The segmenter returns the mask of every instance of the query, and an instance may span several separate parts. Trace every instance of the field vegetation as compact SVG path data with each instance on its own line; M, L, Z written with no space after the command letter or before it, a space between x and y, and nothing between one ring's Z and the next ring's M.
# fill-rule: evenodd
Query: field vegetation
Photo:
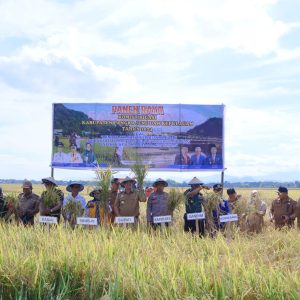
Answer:
M65 227L61 224L50 228L37 224L32 228L2 223L0 227L0 294L3 299L300 299L300 231L296 229L275 231L265 216L266 226L262 234L249 236L233 229L230 239L221 233L213 239L208 237L200 238L183 232L183 208L175 213L175 220L172 227L163 231L150 232L145 223L145 204L142 204L142 221L138 228L111 227L94 229L78 227L74 230ZM275 190L261 190L262 197L268 204L276 195ZM21 190L20 186L4 185L4 192L16 192ZM289 195L297 200L300 195L299 190L291 190ZM38 184L33 190L39 195L44 188ZM239 191L245 197L250 196L250 190ZM89 187L85 191L85 197L92 188Z

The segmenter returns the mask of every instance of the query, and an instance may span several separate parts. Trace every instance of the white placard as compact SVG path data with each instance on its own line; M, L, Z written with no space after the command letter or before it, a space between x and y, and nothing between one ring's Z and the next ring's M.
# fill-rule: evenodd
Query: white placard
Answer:
M80 217L79 217L77 219L77 224L80 225L92 225L96 226L98 225L97 222L97 218Z
M133 223L135 222L135 218L133 217L116 217L115 219L115 223L120 224L128 224Z
M230 214L226 215L220 216L220 222L223 223L229 222L238 221L238 215L236 214Z
M41 223L56 224L57 224L57 217L44 216L40 216L39 218L39 222Z
M166 215L168 216L161 216L153 217L153 223L157 224L158 223L168 223L172 222L172 216L170 215Z
M188 213L187 216L187 220L201 220L205 219L205 212L201 212L199 213Z

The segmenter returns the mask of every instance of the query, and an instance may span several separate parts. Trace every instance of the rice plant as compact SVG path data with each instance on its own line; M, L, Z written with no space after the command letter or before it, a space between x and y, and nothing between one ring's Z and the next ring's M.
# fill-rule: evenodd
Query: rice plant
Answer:
M184 195L179 191L175 188L171 188L168 193L168 208L171 212L173 214L175 210L179 210L181 205L184 203L185 199Z

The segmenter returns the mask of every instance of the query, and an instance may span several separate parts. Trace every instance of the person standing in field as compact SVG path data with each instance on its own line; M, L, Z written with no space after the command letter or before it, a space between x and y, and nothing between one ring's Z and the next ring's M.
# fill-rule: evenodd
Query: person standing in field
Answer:
M271 221L274 221L275 227L276 229L280 229L286 226L290 228L294 226L294 221L297 215L297 202L290 198L288 194L288 189L285 187L279 187L278 190L278 198L277 198L272 202L270 211L272 216Z
M47 216L56 217L58 222L60 221L61 209L63 205L64 196L63 192L59 189L56 187L58 186L54 178L52 177L42 178L42 182L45 186L46 190L41 195L40 203L39 207L40 215L43 216Z
M69 194L64 198L63 207L65 209L70 201L73 201L78 203L78 208L80 207L82 211L81 215L76 215L76 217L80 217L83 215L85 207L86 207L86 202L85 198L81 195L79 194L82 190L83 192L84 187L81 183L77 182L71 182L66 188L66 190L71 193ZM77 224L73 223L77 221L76 220L71 218L71 214L76 212L72 212L68 211L64 214L65 219L71 224L72 228L73 227Z
M145 194L143 190L135 190L134 191L133 186L136 182L135 180L129 177L126 177L121 183L124 187L124 191L121 192L117 195L116 200L114 206L114 211L117 217L119 216L123 216L123 217L127 216L131 216L135 217L136 222L138 222L138 220L140 212L139 202L146 202L146 198Z
M223 215L229 214L230 212L229 202L227 200L223 199L222 198L222 194L223 188L222 184L214 184L213 187L213 192L219 196L220 197L220 201L218 207L216 207L213 211L213 217L215 226L217 230L223 229L225 225L225 223L221 223L220 220L220 216Z
M101 204L101 195L102 191L101 188L97 188L92 191L89 194L90 197L93 197L93 199L89 201L88 202L86 206L85 212L85 216L88 217L93 218L97 218L97 222L99 226L104 224L104 214L105 214L103 205L102 207ZM110 219L110 215L107 213L105 219L106 224L110 224L111 223ZM109 204L107 208L106 206L106 210L108 213L109 209Z
M250 199L248 202L247 208L248 212L246 217L247 231L247 232L252 233L258 233L262 232L264 221L263 219L266 213L267 207L265 202L261 200L260 194L257 190L253 190L251 193Z
M4 196L3 193L2 187L0 187L0 218L4 218L6 215L8 211L8 208L5 202Z
M115 212L115 208L114 208L117 196L119 190L120 182L118 178L113 178L111 181L111 186L109 194L109 198L110 216L110 222L113 223L114 223L115 218L116 214Z
M39 208L40 200L39 196L33 193L32 190L32 184L29 180L24 180L22 187L23 191L24 192L19 195L19 203L17 211L20 219L24 225L34 225L34 216L39 212Z
M172 215L172 213L169 208L168 203L168 193L164 192L164 188L168 186L168 182L160 178L153 183L153 187L156 187L156 191L151 193L148 199L147 204L147 223L154 229L155 229L159 226L161 226L161 224L155 224L153 221L153 217ZM166 222L166 226L170 225Z
M198 213L202 212L203 208L203 195L201 194L201 190L205 188L203 183L196 177L194 177L188 184L192 187L188 189L184 192L184 195L186 199L185 205L184 224L184 231L186 232L190 232L195 233L196 231L196 222L198 222L199 231L199 235L202 236L204 235L204 221L202 220L188 220L187 218L187 214L192 213Z

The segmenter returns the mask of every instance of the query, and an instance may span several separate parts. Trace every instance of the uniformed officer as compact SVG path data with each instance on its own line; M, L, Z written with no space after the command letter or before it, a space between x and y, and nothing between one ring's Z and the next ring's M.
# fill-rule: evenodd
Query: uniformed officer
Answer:
M271 222L272 221L274 221L276 230L277 229L279 229L285 226L291 227L294 225L294 221L297 215L297 207L296 209L297 202L292 199L288 196L288 189L285 187L279 187L278 190L278 198L275 199L272 203L270 211L272 216Z
M153 218L159 216L173 215L169 208L168 201L168 193L164 192L164 188L168 186L168 182L160 178L153 183L153 187L155 187L156 191L151 193L148 199L147 204L147 222L155 229L161 224L154 224L153 222ZM169 222L165 224L168 226Z
M32 190L32 184L29 180L24 180L22 187L23 191L19 196L18 214L20 219L24 225L34 225L34 217L39 211L39 204L40 200L39 196L33 193Z
M117 217L118 216L127 216L127 217L131 216L135 217L136 221L138 221L138 219L140 212L139 202L146 202L146 198L145 194L143 190L135 190L134 191L133 186L136 182L135 180L129 177L126 177L121 183L124 187L124 191L121 192L117 195L116 200L114 206L114 211Z
M199 235L202 236L204 235L204 221L202 220L188 220L187 218L187 214L192 213L198 213L202 212L203 196L201 193L201 189L205 188L202 182L196 177L194 177L188 184L192 187L190 188L184 192L185 198L186 196L186 201L185 206L186 212L184 215L184 231L189 232L189 231L193 233L196 232L196 222L198 222L199 230Z

